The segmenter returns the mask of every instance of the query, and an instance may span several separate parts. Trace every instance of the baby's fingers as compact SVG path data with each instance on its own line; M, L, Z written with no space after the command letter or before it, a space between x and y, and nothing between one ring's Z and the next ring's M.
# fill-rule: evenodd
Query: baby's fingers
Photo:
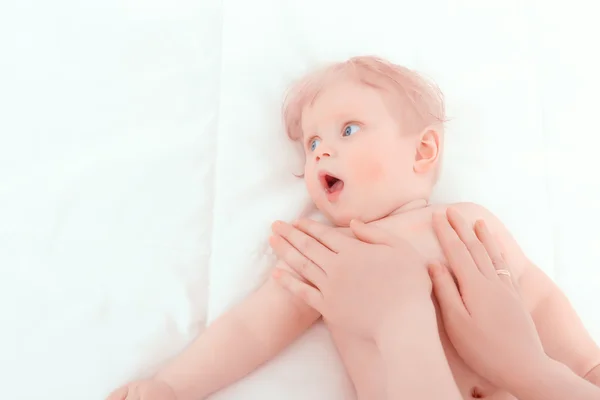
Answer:
M114 391L108 396L107 400L123 400L127 399L127 397L129 389L126 385Z
M140 391L139 386L136 386L136 387L130 390L126 398L126 400L141 400L142 398Z

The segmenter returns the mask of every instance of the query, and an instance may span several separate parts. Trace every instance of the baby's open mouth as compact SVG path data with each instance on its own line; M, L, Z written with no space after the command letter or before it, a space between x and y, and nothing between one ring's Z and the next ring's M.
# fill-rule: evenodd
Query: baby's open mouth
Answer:
M322 185L327 193L333 193L343 190L344 182L340 179L332 175L328 174L321 174L321 181Z

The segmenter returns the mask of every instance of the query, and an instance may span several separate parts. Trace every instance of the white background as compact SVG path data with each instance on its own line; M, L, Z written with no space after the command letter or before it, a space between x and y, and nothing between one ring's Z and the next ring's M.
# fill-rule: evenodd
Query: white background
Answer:
M503 219L532 259L564 289L595 338L600 342L600 254L599 114L600 64L596 41L600 34L595 2L494 1L456 0L399 1L185 0L111 0L100 2L2 0L0 6L0 376L2 399L99 400L119 383L150 373L198 334L205 325L260 284L272 261L265 242L273 219L295 217L308 204L302 181L293 176L300 164L298 154L283 134L278 113L285 86L315 65L359 54L376 54L417 69L436 80L446 95L450 116L444 172L435 196L438 201L478 201ZM266 367L215 397L228 398L347 399L348 384L325 329L319 325Z

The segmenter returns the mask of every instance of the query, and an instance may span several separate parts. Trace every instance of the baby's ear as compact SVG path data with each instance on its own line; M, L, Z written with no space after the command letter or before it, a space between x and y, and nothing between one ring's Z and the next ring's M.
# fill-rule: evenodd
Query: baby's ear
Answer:
M441 136L438 130L434 127L426 127L420 134L417 142L414 169L415 173L426 173L434 170L437 164L441 151Z

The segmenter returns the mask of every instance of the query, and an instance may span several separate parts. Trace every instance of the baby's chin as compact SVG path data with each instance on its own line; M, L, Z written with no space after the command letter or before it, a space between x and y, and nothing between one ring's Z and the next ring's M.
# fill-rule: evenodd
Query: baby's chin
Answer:
M320 210L329 222L338 227L349 227L350 223L353 219L358 220L365 223L369 223L373 221L377 220L381 217L367 215L364 213L357 212L356 210L334 210L320 209Z
M312 199L315 206L326 219L333 225L337 227L349 227L350 223L353 219L364 223L368 223L379 220L390 213L383 204L373 201L369 201L365 204L360 202L347 201L341 201L337 203L331 203L320 197L317 197Z
M336 226L337 227L349 227L352 218L334 216L326 213L324 213L329 222Z

